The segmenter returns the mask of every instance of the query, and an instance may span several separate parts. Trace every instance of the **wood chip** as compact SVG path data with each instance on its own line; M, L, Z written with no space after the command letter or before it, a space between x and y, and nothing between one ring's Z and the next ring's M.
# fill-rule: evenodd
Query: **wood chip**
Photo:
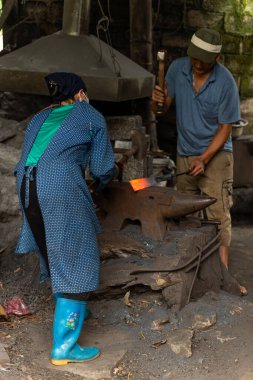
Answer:
M166 343L167 341L167 339L162 339L162 340L152 343L151 347L156 348L157 348Z
M130 300L130 291L129 291L125 294L124 299L125 306L126 305L130 307L132 307L133 303L134 302Z

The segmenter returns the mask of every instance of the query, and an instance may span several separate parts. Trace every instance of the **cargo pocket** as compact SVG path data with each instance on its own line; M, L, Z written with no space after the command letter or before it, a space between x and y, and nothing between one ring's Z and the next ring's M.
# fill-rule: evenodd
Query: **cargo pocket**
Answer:
M233 181L229 179L229 180L224 181L222 187L222 195L223 207L224 211L226 210L230 210L233 205Z

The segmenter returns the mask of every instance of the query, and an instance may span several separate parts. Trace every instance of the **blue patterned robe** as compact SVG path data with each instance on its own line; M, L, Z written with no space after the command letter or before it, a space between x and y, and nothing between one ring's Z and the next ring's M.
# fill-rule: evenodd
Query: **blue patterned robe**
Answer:
M51 141L37 164L37 192L45 227L47 249L53 293L63 292L70 293L78 293L92 291L98 287L99 281L99 252L96 234L100 229L91 195L84 179L84 172L89 162L90 174L105 183L112 178L114 170L114 155L103 116L86 102L76 102L74 106ZM27 129L25 135L21 159L17 165L15 171L17 178L17 189L19 197L22 180L25 173L25 163L34 141L41 126L51 111L51 109L45 109L34 116ZM28 253L32 251L37 251L40 257L41 271L41 280L47 279L48 275L43 257L40 253L24 213L22 205L19 199L23 217L23 223L16 251L18 253Z

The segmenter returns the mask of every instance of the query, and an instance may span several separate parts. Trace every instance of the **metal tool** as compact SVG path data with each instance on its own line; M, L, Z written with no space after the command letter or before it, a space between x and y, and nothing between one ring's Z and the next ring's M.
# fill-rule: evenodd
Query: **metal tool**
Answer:
M190 170L186 170L188 171L181 172L174 175L176 177L183 175L188 175L190 172Z
M174 178L182 175L186 175L189 174L190 171L189 170L187 171L172 175L173 174L167 174L163 176L159 176L155 177L153 176L135 179L129 181L130 184L133 190L136 191L142 190L151 186L156 186L160 183L158 182L166 181L170 181Z
M158 67L158 84L163 90L164 88L164 80L165 68L166 50L162 49L160 51L159 49L157 53ZM162 103L158 103L157 105L157 109L156 113L158 114L162 114L164 109L164 104Z

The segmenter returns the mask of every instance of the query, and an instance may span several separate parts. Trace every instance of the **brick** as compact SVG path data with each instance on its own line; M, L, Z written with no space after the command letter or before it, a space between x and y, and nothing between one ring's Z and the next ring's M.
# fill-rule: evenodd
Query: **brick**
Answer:
M233 73L231 74L240 74L253 75L253 57L249 55L232 55L229 54L224 56L224 63L227 68Z
M186 19L186 27L191 28L195 30L199 28L205 27L206 28L212 28L219 31L222 31L223 27L224 18L224 14L222 13L208 12L193 10L191 10L187 12Z
M222 12L232 11L234 7L233 4L231 0L203 0L202 5L202 9L207 11Z
M238 35L253 35L253 16L251 15L245 15L242 19L237 18L235 15L231 14L226 14L224 20L224 28L225 32L230 33L232 33Z
M241 112L243 116L242 117L248 120L253 120L253 98L249 98L251 99L247 99L241 100Z
M251 77L242 77L240 87L240 94L242 98L251 97L253 97L253 78Z
M162 46L172 48L180 48L185 49L188 47L192 34L191 32L189 35L172 35L169 33L164 32L162 38Z
M243 39L243 53L246 54L252 54L253 50L253 36L245 36Z
M225 34L222 38L222 53L225 54L238 54L242 53L243 47L242 37L241 36L237 36Z

